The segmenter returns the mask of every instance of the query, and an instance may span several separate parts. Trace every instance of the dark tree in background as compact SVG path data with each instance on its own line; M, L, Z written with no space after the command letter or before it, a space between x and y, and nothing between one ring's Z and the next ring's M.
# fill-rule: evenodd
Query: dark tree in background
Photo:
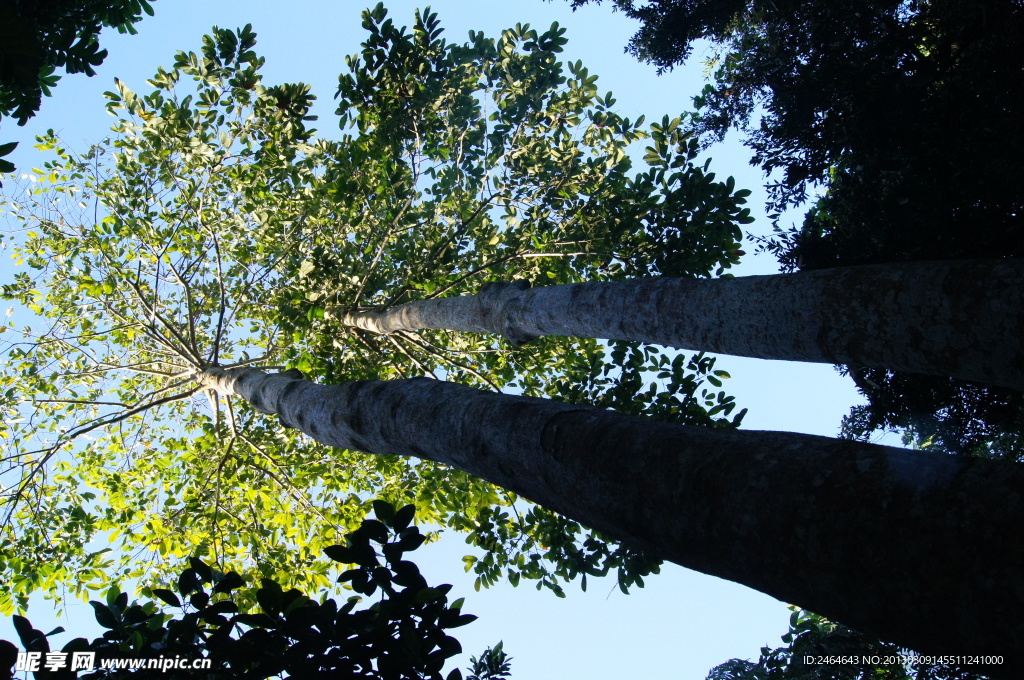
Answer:
M1019 55L1024 44L1024 7L1013 0L870 0L853 4L816 0L665 0L658 2L613 0L616 7L642 24L628 47L634 55L667 70L690 57L696 39L711 40L714 54L710 62L713 81L696 100L703 112L701 126L719 138L732 127L746 132L754 163L769 172L780 171L771 187L772 207L778 210L805 202L810 184L827 184L831 198L815 211L816 222L836 245L815 250L805 238L786 262L806 268L896 260L1019 255L1024 244L1019 233L1022 201L1016 182L1024 140L1018 126L1024 98L1024 76ZM997 252L977 243L978 228L1006 241ZM571 0L576 7L592 0Z
M134 24L141 20L143 12L152 16L154 10L146 0L0 0L0 119L11 116L22 126L39 111L43 94L48 96L60 77L56 72L61 67L67 74L84 73L90 76L95 75L94 67L100 65L108 54L100 47L98 39L102 27L116 27L119 32L135 34ZM12 172L15 166L2 158L16 148L16 143L0 144L0 172Z
M1024 256L1024 194L1020 190L1024 137L1019 121L1024 117L1024 5L1013 0L868 0L851 4L820 0L613 0L615 8L641 22L628 50L665 71L689 59L699 38L712 42L711 81L694 100L702 112L697 127L704 140L721 139L730 128L742 131L755 163L769 174L769 209L775 219L785 209L809 203L811 187L827 190L811 204L802 224L763 242L787 271L900 261ZM1024 397L1018 393L947 379L846 367L870 404L851 413L843 425L845 435L864 440L877 430L904 431L912 442L949 452L1017 459L1024 430ZM592 0L571 0L576 7Z
M789 632L781 638L786 646L775 648L763 647L757 661L732 659L712 669L706 680L987 680L985 676L968 666L925 663L925 659L897 645L879 641L805 610L796 610L791 614ZM824 657L838 659L838 663L822 663Z

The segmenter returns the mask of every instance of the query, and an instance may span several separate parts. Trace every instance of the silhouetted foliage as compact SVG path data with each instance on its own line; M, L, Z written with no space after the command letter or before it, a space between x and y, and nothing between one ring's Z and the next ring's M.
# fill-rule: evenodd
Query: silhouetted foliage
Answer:
M95 652L95 668L80 675L69 668L35 670L37 680L121 678L231 678L260 679L274 677L316 678L463 679L458 668L444 676L440 673L447 659L462 652L460 643L445 631L470 623L477 617L461 613L462 600L448 601L449 584L430 588L416 565L402 557L421 546L425 538L412 523L416 507L409 505L397 510L386 502L374 501L377 519L364 520L359 529L346 535L346 544L327 548L328 557L340 563L355 565L338 578L363 597L379 593L382 599L367 608L355 609L363 598L355 595L342 604L324 597L319 603L293 588L285 592L275 580L263 579L254 596L258 606L253 612L243 613L247 595L243 579L233 572L223 573L194 557L178 579L175 589L152 589L152 594L171 608L183 612L172 619L154 602L128 604L128 595L113 588L103 602L91 602L98 623L108 631L91 642L79 637L64 645L62 652ZM101 666L108 659L159 659L210 659L210 669L168 668L109 669ZM471 679L490 680L508 676L509 664L500 643L472 661ZM64 630L60 628L46 635L34 629L26 618L16 616L13 621L26 651L50 653L48 636Z
M472 672L465 680L495 680L510 676L510 664L511 658L506 656L503 650L503 643L500 642L492 648L487 649L480 657L471 657Z
M6 640L0 640L0 680L9 680L14 677L12 670L16 663L18 651L16 646Z
M136 33L133 25L142 19L142 11L152 16L153 10L148 0L0 0L0 119L13 116L22 126L39 110L43 94L47 96L60 78L55 72L61 67L70 74L83 72L90 76L95 74L93 67L100 65L108 54L98 43L99 33L104 26L116 27L119 32ZM14 165L2 159L16 147L16 143L0 144L0 172L13 172Z
M844 367L841 371L852 376L860 392L870 400L868 405L855 406L843 421L842 436L853 439L868 441L872 433L880 430L903 433L904 443L956 454L1021 461L1024 457L1024 395L1018 392L953 379L902 373L884 370Z
M791 615L790 630L782 639L788 646L773 649L763 646L759 661L732 659L712 669L706 680L986 680L974 669L952 665L923 663L913 652L892 644L879 641L804 610L797 610Z

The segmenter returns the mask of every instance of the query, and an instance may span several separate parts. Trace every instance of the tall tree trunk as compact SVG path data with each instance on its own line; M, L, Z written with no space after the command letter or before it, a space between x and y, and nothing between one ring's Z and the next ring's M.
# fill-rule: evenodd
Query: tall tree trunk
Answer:
M316 385L291 373L269 375L254 369L210 369L201 377L207 387L238 396L325 444L369 453L419 457L456 467L508 489L633 546L692 569L740 583L885 639L928 653L1004 654L1006 672L1024 671L1024 619L1024 466L954 457L792 433L727 430L665 424L590 407L519 396L503 395L430 379L349 382L331 386Z
M707 280L669 278L559 285L530 289L526 282L488 284L478 295L413 302L382 311L331 309L331 315L344 324L382 333L430 328L499 334L517 345L546 334L636 341L757 358L847 364L953 377L1024 390L1024 259L985 261L924 262L839 268L792 274Z

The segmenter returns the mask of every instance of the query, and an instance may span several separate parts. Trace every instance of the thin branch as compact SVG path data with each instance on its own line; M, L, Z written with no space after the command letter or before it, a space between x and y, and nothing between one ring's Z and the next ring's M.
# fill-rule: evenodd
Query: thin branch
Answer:
M12 498L5 504L8 508L5 519L0 524L0 528L4 527L9 522L18 503L24 496L33 478L43 470L47 462L63 448L79 437L101 428L118 423L130 417L161 405L189 398L202 387L198 385L192 389L185 392L163 398L144 404L140 404L121 413L88 425L74 428L60 436L61 440L49 448L20 454L30 456L37 453L43 454L28 473L23 478Z
M474 269L457 279L447 286L429 295L423 299L431 299L440 296L459 285L466 280L488 269L518 257L520 253L514 253L499 259L482 265Z
M437 376L414 357L414 355L405 348L390 334L382 336L390 342L400 351L410 358L409 359L427 375L437 380Z
M71 403L95 405L109 405L114 406L127 407L127 405L122 402L112 402L88 400L66 399L33 399L31 403Z
M432 356L460 369L464 370L483 382L496 392L501 393L501 389L490 380L470 367L459 363L447 356L419 343L409 334L399 331L399 335L406 341L418 347Z
M291 497L302 505L305 509L314 514L327 524L339 529L338 525L323 514L322 510L318 507L288 479L280 476L273 471L251 460L245 460L240 462L255 468L266 474L276 481ZM266 459L277 468L289 469L274 460L264 448L243 434L239 437L251 446L253 450Z
M198 348L198 344L196 339L195 320L195 312L191 291L191 287L182 277L174 266L169 257L167 264L175 278L183 288L185 295L188 333L190 341L193 347Z
M354 298L353 305L357 305L365 288L366 283L376 267L387 245L398 226L399 222L411 205L415 197L415 193L411 192L404 205L403 205L390 224L374 257L367 269L361 281Z

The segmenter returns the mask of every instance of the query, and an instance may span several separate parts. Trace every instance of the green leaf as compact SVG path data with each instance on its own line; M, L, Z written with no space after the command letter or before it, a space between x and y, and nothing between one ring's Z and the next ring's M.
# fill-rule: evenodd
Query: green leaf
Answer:
M354 564L358 563L358 554L350 547L338 545L324 547L324 552L331 560L345 564Z
M89 604L93 607L97 623L104 628L112 630L118 628L119 622L117 615L109 608L103 604L95 601L90 601Z
M436 601L444 596L445 592L439 588L426 587L419 590L415 596L414 601L419 604L428 604Z
M157 588L152 590L153 595L157 597L165 603L174 607L181 607L181 601L171 590Z

